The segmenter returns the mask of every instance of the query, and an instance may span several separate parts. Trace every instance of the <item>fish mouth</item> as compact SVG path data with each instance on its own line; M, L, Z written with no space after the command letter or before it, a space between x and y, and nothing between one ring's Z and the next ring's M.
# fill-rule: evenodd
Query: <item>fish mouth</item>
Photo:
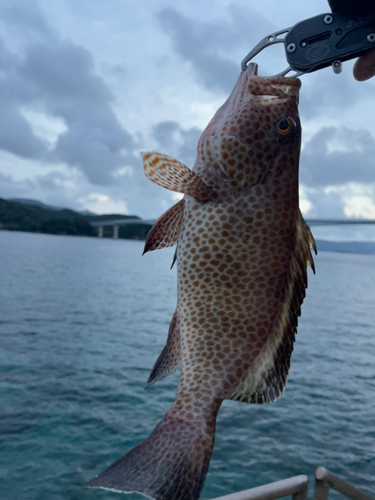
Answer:
M301 81L297 78L287 77L266 77L258 76L258 65L255 63L250 63L247 67L246 71L247 83L247 88L250 94L255 97L273 97L284 98L294 96L298 96L301 85Z
M258 75L258 64L256 63L250 63L247 67L245 73L246 71L246 75L249 79L253 77Z

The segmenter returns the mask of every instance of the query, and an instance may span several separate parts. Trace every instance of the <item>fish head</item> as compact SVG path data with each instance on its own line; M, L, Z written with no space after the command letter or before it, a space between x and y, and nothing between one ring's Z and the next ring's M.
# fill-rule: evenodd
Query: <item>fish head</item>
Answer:
M301 126L298 113L298 101L301 82L296 78L273 77L269 78L257 76L257 64L250 64L246 70L241 73L232 92L227 100L215 115L200 138L198 145L198 162L205 171L206 176L237 187L247 188L251 185L268 182L288 167L297 166L297 175L301 138Z

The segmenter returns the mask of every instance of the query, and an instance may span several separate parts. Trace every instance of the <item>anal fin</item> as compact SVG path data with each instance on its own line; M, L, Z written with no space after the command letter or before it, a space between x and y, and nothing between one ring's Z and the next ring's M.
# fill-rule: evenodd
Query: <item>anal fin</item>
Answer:
M143 253L158 249L172 246L177 243L183 221L185 201L182 199L165 212L162 216L158 218L153 227L150 231L147 236Z
M170 325L166 344L159 356L149 376L146 387L147 388L159 380L160 380L175 372L181 365L180 342L179 319L177 309L172 318Z
M213 190L195 173L182 163L169 156L154 152L148 152L146 153L141 153L143 159L145 175L153 182L165 188L176 192L183 193L192 197L199 202L204 202L209 200Z

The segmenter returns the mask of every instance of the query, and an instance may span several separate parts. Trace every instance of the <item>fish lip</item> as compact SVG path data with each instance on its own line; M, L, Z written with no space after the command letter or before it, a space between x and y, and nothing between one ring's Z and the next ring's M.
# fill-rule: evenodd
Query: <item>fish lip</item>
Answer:
M248 90L251 96L260 98L263 97L268 97L287 98L295 96L298 96L301 85L301 81L297 78L273 77L265 77L254 75L248 80L247 85Z
M247 68L246 69L246 74L248 78L252 78L254 76L258 76L258 64L253 62L253 63L248 64Z
M301 86L301 80L297 78L289 77L277 77L273 76L269 77L259 76L258 73L258 64L254 62L247 64L245 72L247 79L247 85L249 85L251 81L259 83L262 88L267 87L272 93L263 94L264 96L269 95L277 97L284 97L297 94ZM250 93L261 97L263 95L260 93L254 94L251 90Z

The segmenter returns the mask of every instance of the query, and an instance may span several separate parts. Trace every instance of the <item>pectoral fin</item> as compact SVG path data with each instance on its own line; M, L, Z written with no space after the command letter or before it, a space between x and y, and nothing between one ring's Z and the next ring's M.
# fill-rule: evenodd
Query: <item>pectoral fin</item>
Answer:
M178 161L166 155L154 152L141 153L143 159L145 174L151 181L169 190L186 194L192 197L196 200L200 202L208 201L212 195L212 190L202 179L186 166Z
M143 253L158 249L172 246L177 243L181 229L183 220L185 201L182 199L165 212L161 217L159 217L150 231L147 236Z

